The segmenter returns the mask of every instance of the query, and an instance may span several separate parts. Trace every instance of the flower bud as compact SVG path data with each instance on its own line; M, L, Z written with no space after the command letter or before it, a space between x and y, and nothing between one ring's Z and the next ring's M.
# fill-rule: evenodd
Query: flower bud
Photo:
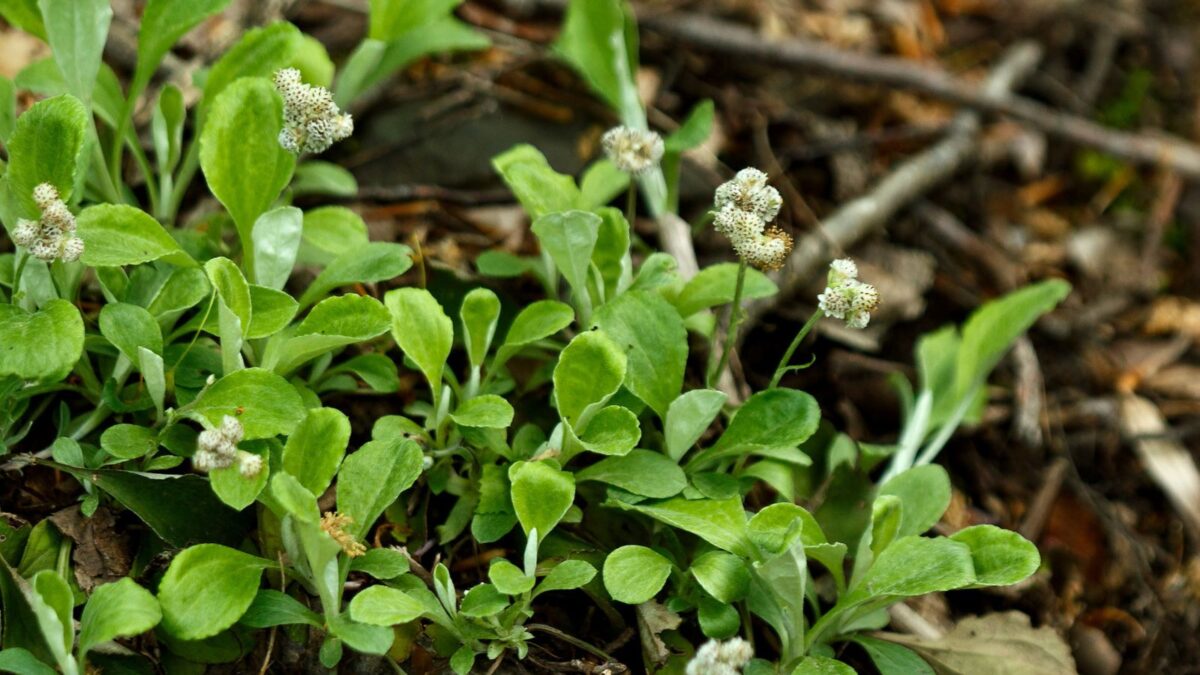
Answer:
M299 70L287 68L275 72L273 79L276 88L283 98L284 108L283 128L278 137L280 145L294 154L310 153L315 154L325 151L334 143L350 136L353 131L353 118L348 114L342 113L334 101L331 93L326 88L303 84Z
M845 321L848 327L858 329L866 328L869 323L870 315L878 306L879 296L876 287L857 280L858 272L857 267L850 259L841 259L831 263L825 291L818 296L819 307L827 316Z

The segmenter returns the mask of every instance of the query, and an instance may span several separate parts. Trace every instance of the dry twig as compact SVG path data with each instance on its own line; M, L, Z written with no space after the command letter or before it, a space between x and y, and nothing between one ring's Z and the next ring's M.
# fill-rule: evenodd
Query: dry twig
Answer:
M980 114L965 111L955 118L946 137L933 146L903 163L878 183L871 192L844 205L823 222L820 231L810 233L799 242L779 275L780 292L772 298L751 305L744 326L751 326L777 303L785 301L802 288L839 249L845 249L886 223L896 212L951 176L974 153L981 124ZM1034 69L1042 53L1035 44L1024 42L1009 49L981 88L978 95L991 100L1004 100L1013 86Z

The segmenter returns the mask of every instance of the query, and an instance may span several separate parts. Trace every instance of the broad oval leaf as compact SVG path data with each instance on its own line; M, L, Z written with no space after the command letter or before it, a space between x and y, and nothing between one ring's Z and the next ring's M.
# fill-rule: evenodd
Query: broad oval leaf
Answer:
M735 292L739 263L721 263L704 268L688 282L673 302L681 316L688 317L702 310L731 303ZM747 268L744 282L743 299L757 299L773 296L778 290L777 285L764 274L753 268Z
M376 585L362 591L353 598L349 605L350 616L356 621L376 626L391 626L410 622L425 614L425 605L398 589L380 585Z
M611 552L605 559L602 574L604 585L612 598L620 602L637 605L653 599L662 588L670 574L673 565L669 560L650 548L638 545L625 545Z
M596 569L588 562L581 560L565 560L552 568L534 590L534 596L547 592L563 590L572 590L590 583L597 573Z
M161 355L163 350L163 339L160 327L148 310L139 306L125 303L113 303L103 306L99 316L99 326L102 335L133 363L139 363L138 347L145 347L156 354Z
M36 103L17 119L15 128L7 146L9 160L6 176L10 192L14 199L18 215L33 219L39 217L40 211L33 199L33 189L40 184L49 183L55 187L63 201L69 202L76 182L76 175L90 125L87 109L77 98L69 95L61 95Z
M709 551L694 560L689 570L699 583L711 596L724 603L731 603L745 597L750 585L751 575L746 563L742 559L722 551Z
M700 389L686 392L670 403L664 422L665 449L669 457L677 461L696 443L716 418L727 399L727 395L717 390Z
M635 449L627 455L606 458L576 473L576 481L586 481L593 480L616 486L628 492L650 498L664 498L678 495L687 485L686 476L680 467L662 454L642 449Z
M0 304L0 376L12 375L24 380L51 382L61 380L69 374L83 353L84 337L84 324L78 309L72 303L59 299L54 299L45 304L38 312L30 313L14 305Z
M560 355L552 376L558 410L565 421L573 426L578 425L591 408L598 409L618 390L625 378L627 362L624 352L605 334L595 331L578 334L564 349Z
M513 505L516 515L527 535L536 529L540 542L562 518L573 503L575 492L575 479L573 475L543 461L515 463L510 467L509 475L512 485L511 492Z
M289 437L282 453L282 464L284 471L293 476L314 495L322 495L331 483L344 456L349 442L351 431L349 420L346 415L333 408L318 408L309 411L306 417Z
M121 459L135 459L146 455L154 451L158 446L158 437L153 429L133 424L116 424L105 429L100 438L101 447L111 456Z
M303 229L303 212L299 209L291 206L277 208L263 213L254 223L251 237L254 249L255 279L258 284L276 290L282 289L290 276L296 261Z
M277 70L290 65L302 39L302 33L290 23L278 22L265 27L250 30L213 65L204 83L204 97L201 114L233 83L240 78L269 77Z
M370 441L345 459L338 474L337 506L339 511L352 519L352 523L344 529L354 538L360 538L366 533L383 511L395 501L401 493L412 485L420 474L423 455L419 446L407 438L403 439Z
M119 637L130 637L146 632L158 624L162 616L158 601L151 593L127 577L114 582L100 585L93 592L86 605L82 616L78 640L80 653L85 653L93 647Z
M1018 533L989 525L979 525L966 528L951 535L950 539L967 545L970 549L975 571L975 586L995 586L1015 584L1025 579L1037 571L1041 561L1037 547Z
M460 314L469 361L472 367L476 367L483 363L493 338L500 311L500 301L494 292L485 288L475 288L464 297L460 310Z
M596 313L595 322L626 353L628 365L624 384L630 391L663 417L667 414L668 406L679 396L688 357L687 333L683 321L671 305L659 293L644 291L629 291L603 305Z
M975 576L971 548L965 544L948 538L928 538L917 536L909 536L898 539L880 553L860 582L856 582L848 598L865 599L875 597L909 597L961 588L974 584Z
M417 365L429 384L436 402L440 397L443 368L453 345L453 323L435 298L427 290L418 288L403 288L390 291L385 295L385 303L391 315L393 336L401 350Z
M536 218L531 229L537 237L542 248L550 257L579 297L588 295L587 285L593 250L596 246L601 220L596 214L583 211L572 210L549 213Z
M196 266L195 261L187 255L160 223L140 209L128 205L102 204L84 209L77 218L78 235L86 243L82 259L85 264L95 267L112 267L138 264L160 259L180 266Z
M159 585L158 598L162 608L163 628L177 638L187 640L200 640L217 634L233 625L251 605L257 593L263 570L272 566L272 562L217 544L201 544L184 550L172 560Z
M49 45L67 86L68 91L90 104L103 59L103 53L113 13L109 0L39 0Z
M511 424L514 413L512 406L502 397L489 394L475 397L463 403L451 414L451 418L460 426L497 429L505 429Z
M184 35L207 18L221 11L229 4L230 0L148 0L141 17L138 39L138 50L135 80L140 86L134 88L140 90L151 78L166 54Z
M754 550L748 534L746 516L740 498L717 500L706 499L692 500L677 497L663 501L629 504L619 501L610 500L609 504L627 510L637 511L667 524L695 535L715 546L746 559L754 558Z
M298 256L299 263L325 266L342 254L369 243L367 228L361 216L346 207L340 206L325 206L305 212L303 220L302 242Z
M380 302L368 296L344 295L325 299L316 305L290 336L277 343L269 344L263 360L263 366L285 375L311 359L337 348L369 340L387 332L391 322L390 314Z
M922 534L930 529L939 521L951 502L951 486L949 476L944 468L934 463L909 469L891 478L880 487L879 496L896 496L904 506L896 537Z
M190 411L203 417L214 427L219 426L225 416L233 416L241 422L247 440L291 434L304 418L305 409L300 395L293 386L280 376L261 368L251 368L235 372L220 379L200 395L190 406Z
M370 242L365 245L348 250L333 260L308 287L300 298L300 306L307 306L318 300L335 288L360 283L373 283L392 279L406 272L412 266L411 249L401 244L386 242Z

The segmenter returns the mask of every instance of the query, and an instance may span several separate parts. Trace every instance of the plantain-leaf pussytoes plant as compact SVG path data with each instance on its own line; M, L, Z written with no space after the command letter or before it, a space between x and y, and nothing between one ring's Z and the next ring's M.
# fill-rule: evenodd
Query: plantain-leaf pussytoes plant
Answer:
M312 157L353 139L352 105L424 54L487 48L488 40L452 14L459 2L370 1L369 34L338 69L318 41L283 22L249 30L194 81L195 98L155 76L180 37L228 6L230 0L148 0L141 19L135 68L125 84L102 58L112 11L104 0L0 1L0 16L48 44L53 56L0 83L0 216L14 250L0 255L0 447L7 471L52 469L74 480L80 519L121 518L139 537L135 557L118 577L98 584L81 574L57 525L0 522L1 669L22 673L133 671L200 672L209 664L239 663L237 671L265 668L279 639L312 646L316 661L333 671L349 653L375 656L399 669L418 647L461 675L501 658L524 659L539 636L566 642L602 664L620 665L597 641L539 619L550 594L566 594L640 634L641 670L666 673L841 673L840 645L858 643L884 674L933 672L913 650L866 634L887 626L889 606L928 593L1014 584L1038 570L1038 550L1016 533L985 524L928 537L951 503L951 479L934 460L961 424L979 419L985 383L1010 345L1069 292L1065 282L1045 281L986 304L966 320L918 341L918 389L898 378L905 422L895 445L859 444L824 423L815 397L785 385L795 353L822 317L865 328L880 297L848 258L832 262L814 313L757 391L741 401L719 386L736 345L742 304L778 291L770 276L790 254L793 240L776 221L784 202L764 172L748 167L715 190L710 216L736 256L686 278L666 253L640 251L632 224L640 206L654 220L678 211L681 156L710 134L715 107L706 101L665 138L649 128L635 85L638 31L628 8L616 0L573 0L553 52L580 75L619 121L580 178L557 172L534 145L517 145L491 161L529 219L537 254L483 253L466 287L403 282L417 255L404 244L369 240L363 218L342 205L298 206L358 192L348 170ZM520 275L534 279L542 295L517 301L493 289ZM364 421L353 405L367 399L391 408ZM33 102L16 117L16 93Z

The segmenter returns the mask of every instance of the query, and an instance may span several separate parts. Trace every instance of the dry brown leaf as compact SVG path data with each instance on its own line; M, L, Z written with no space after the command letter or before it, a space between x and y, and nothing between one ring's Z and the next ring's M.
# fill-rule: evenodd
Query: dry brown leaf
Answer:
M80 507L76 505L53 514L49 519L63 534L74 542L72 557L76 582L86 592L90 592L95 586L116 581L129 574L132 562L132 543L127 535L117 531L115 518L107 508L101 507L87 519L80 513Z
M1032 628L1029 617L1021 612L1006 612L962 619L946 637L933 640L889 633L877 633L877 637L904 645L919 653L941 675L1076 675L1075 663L1068 646L1054 630L1048 627Z
M1169 435L1169 431L1160 411L1152 402L1134 394L1126 394L1120 398L1120 422L1123 433L1133 441L1134 448L1151 479L1161 487L1171 502L1195 534L1200 536L1200 473L1191 455L1179 442Z
M637 606L637 621L644 654L648 663L662 664L670 657L671 652L660 636L661 632L677 629L683 621L680 616L663 605L651 600Z

